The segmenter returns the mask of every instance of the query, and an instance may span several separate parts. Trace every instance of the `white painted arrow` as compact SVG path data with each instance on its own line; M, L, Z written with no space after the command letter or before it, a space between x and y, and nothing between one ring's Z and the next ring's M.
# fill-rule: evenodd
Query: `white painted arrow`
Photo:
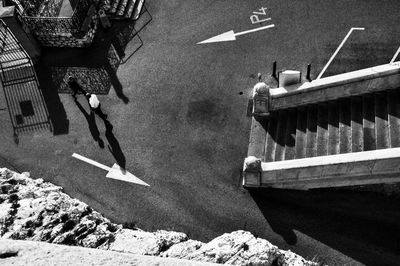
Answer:
M106 166L95 161L75 153L73 153L72 157L93 165L102 169L108 171L106 177L109 178L115 179L127 182L129 182L145 186L151 186L137 177L127 171L121 169L119 165L118 164L114 164L112 168Z
M257 28L250 30L240 32L236 33L232 30L213 37L203 41L197 43L197 44L201 44L219 42L232 41L236 40L236 36L238 36L242 35L259 31L274 27L276 26L274 24L270 24L272 25L269 25Z

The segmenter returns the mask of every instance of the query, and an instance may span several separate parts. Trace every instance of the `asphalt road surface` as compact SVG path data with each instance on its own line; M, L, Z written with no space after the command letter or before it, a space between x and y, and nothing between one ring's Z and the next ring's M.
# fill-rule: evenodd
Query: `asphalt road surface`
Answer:
M398 197L362 191L322 190L303 192L269 190L245 191L240 184L240 170L247 151L250 121L246 114L248 100L258 72L270 76L272 61L278 61L278 69L297 69L304 72L308 63L312 64L312 78L317 76L351 27L365 27L365 31L353 33L327 71L325 76L389 62L399 46L400 26L398 18L399 1L346 0L328 1L310 0L248 1L184 0L150 1L146 3L154 20L139 34L145 44L116 72L123 91L111 90L109 95L98 96L112 126L104 124L97 116L95 126L85 115L88 109L82 96L78 96L83 112L69 94L59 94L60 100L69 120L68 133L59 135L41 131L21 135L19 144L15 145L4 98L0 98L1 145L0 154L2 163L22 171L30 171L34 178L41 177L65 188L66 193L87 203L115 222L133 224L145 230L167 229L186 232L191 238L206 241L226 232L241 229L248 230L284 249L290 249L310 259L315 256L331 265L395 265L400 259L400 201ZM151 185L147 187L105 178L106 171L72 158L72 153L77 153L109 166L117 162L126 163L127 170ZM249 30L274 23L274 28L238 36L236 41L197 45L201 41L231 30L238 32ZM251 24L250 16L262 7L267 7L266 15L259 15L259 19L272 18L264 23ZM100 147L91 134L96 126L105 147Z

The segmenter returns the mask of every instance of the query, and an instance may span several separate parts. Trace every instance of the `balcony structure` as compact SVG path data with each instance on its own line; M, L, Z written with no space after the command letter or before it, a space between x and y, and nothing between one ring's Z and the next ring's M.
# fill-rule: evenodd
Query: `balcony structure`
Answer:
M16 6L18 14L24 25L36 38L42 46L59 47L86 47L90 46L97 30L98 24L98 16L96 10L95 3L90 0L12 0L11 2Z

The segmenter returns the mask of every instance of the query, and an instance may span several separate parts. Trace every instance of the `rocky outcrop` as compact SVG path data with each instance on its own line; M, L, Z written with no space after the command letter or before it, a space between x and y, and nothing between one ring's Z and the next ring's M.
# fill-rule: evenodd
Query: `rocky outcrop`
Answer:
M283 251L266 240L257 238L249 232L243 231L236 231L219 237L218 237L206 244L202 244L193 242L188 243L189 241L178 244L179 248L175 250L175 246L161 255L164 256L190 260L202 261L227 264L232 265L317 265L308 261L300 256L290 251ZM184 251L181 253L175 251L177 251Z
M102 246L101 248L115 251L126 252L143 255L160 255L161 252L166 250L174 245L188 240L187 234L170 231L165 231L161 230L153 233L139 230L123 229L116 233L113 241Z
M52 265L63 266L85 266L90 265L113 266L163 266L211 266L215 264L204 262L197 262L185 260L181 260L172 258L164 258L151 256L147 256L95 249L53 244L43 242L39 242L4 239L0 239L0 265L27 266L25 265L34 266Z
M42 179L38 179L34 180L30 178L28 173L17 174L5 169L0 169L1 178L0 181L0 201L2 201L0 208L0 235L4 238L43 241L59 244L77 245L87 247L95 248L113 239L116 231L122 228L122 226L114 224L97 212L92 210L89 206L82 202L71 198L66 194L61 192L62 188L43 181Z
M31 179L28 173L19 174L0 167L0 236L8 239L42 241L57 244L63 244L108 250L141 255L148 255L182 259L236 265L317 265L289 251L283 251L266 240L257 238L249 232L238 231L223 235L207 243L191 240L183 233L167 231L147 232L140 230L127 229L110 221L84 203L70 197L62 192L62 188L46 182L41 179Z

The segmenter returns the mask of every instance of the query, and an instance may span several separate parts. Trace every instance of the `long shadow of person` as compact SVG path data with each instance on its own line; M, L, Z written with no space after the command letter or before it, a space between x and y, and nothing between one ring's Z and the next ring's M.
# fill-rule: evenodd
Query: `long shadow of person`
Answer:
M79 102L76 99L74 100L77 106L87 120L90 132L94 140L99 143L100 148L104 148L104 143L102 139L100 137L100 133L98 128L96 124L95 115L93 111L90 111L90 113L87 113L86 111Z
M113 70L111 66L107 66L107 68L106 69L109 75L110 81L116 93L117 97L118 97L126 104L130 103L129 102L129 98L123 93L123 88L117 76L115 71Z
M114 157L120 167L122 171L125 171L126 165L126 160L125 156L122 151L120 145L118 141L113 133L113 127L111 123L107 120L104 120L105 125L106 129L105 135L109 144L108 147L109 150Z

